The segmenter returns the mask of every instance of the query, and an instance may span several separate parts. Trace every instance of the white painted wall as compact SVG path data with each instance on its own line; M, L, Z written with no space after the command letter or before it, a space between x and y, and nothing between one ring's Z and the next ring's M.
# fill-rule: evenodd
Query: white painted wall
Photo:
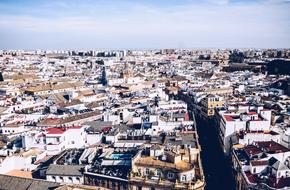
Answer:
M69 176L58 176L46 175L46 180L53 182L63 183L74 184L82 184L84 183L84 179L83 177Z

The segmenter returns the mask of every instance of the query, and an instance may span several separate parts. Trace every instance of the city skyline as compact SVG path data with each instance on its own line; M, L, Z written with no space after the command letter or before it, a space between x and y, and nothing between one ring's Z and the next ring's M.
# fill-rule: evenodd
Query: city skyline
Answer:
M253 1L229 0L204 0L200 1L194 0L179 1L175 0L165 1L133 1L129 0L121 1L81 1L77 0L71 1L36 1L32 0L26 1L20 1L14 0L10 1L2 0L0 4L0 49L93 49L112 48L116 49L129 48L145 49L150 48L264 48L289 48L290 36L290 15L289 11L290 1L286 0L257 0Z

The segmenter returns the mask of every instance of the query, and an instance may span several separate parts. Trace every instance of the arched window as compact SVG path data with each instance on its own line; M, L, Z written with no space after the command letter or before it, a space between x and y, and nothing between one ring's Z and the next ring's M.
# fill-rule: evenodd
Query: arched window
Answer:
M149 168L146 168L145 173L145 175L149 175L150 171Z
M171 172L170 171L167 175L168 179L173 179L174 178L174 174Z

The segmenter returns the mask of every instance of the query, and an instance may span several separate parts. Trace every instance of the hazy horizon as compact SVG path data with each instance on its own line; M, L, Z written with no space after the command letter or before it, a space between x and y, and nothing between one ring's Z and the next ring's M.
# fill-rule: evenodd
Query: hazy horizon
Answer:
M146 0L137 1L131 0L96 0L74 0L70 1L60 0L49 1L45 0L29 0L25 1L17 0L0 0L0 49L27 49L31 50L38 49L49 50L60 49L153 49L166 48L201 49L252 48L290 48L290 0L180 0Z

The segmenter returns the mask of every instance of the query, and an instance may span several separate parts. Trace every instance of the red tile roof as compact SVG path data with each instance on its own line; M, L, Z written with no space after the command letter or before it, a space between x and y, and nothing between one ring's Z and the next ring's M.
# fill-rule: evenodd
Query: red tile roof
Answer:
M233 117L230 115L224 115L224 117L226 120L227 121L233 121Z
M254 160L250 161L250 162L252 166L267 166L268 165L268 161L266 160Z
M251 183L257 183L259 180L259 178L257 174L251 174L250 171L246 171L245 173L248 179Z
M251 183L256 183L254 184L262 183L266 184L271 187L273 188L277 188L282 189L282 188L289 187L290 181L290 177L282 178L277 179L276 177L271 175L266 181L262 179L256 174L251 174L249 171L245 172L245 173L248 179Z
M282 152L286 152L290 151L290 149L289 149L286 147L285 147L282 145L274 141L259 141L261 142L256 142L257 146L258 147L262 149L265 149L270 152L274 152L277 153Z
M70 129L79 129L83 126L73 126L69 127L55 127L46 129L48 135L49 134L62 134L66 131Z
M248 145L244 147L244 151L248 154L247 155L251 156L262 153L263 151L259 148L253 145Z

